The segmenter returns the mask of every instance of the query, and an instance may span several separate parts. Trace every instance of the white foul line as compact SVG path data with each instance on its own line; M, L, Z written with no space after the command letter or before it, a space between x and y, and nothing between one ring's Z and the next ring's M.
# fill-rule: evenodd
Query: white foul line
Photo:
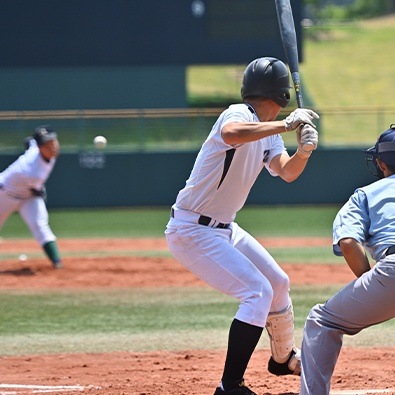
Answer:
M379 394L395 394L395 388L391 388L393 389L370 389L352 390L348 390L332 391L331 390L330 395L358 395Z
M82 391L87 388L91 388L91 386L85 387L86 386L76 385L67 386L61 385L57 386L41 385L33 385L11 384L0 384L0 389L8 389L11 391L0 391L0 395L16 395L22 391L23 389L26 394L26 390L29 390L28 393L44 393L74 391ZM99 389L99 387L96 388Z

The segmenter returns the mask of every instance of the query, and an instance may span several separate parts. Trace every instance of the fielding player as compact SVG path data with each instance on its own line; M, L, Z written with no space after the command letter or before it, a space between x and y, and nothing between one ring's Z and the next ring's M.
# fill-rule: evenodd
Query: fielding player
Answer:
M51 261L54 268L63 268L56 242L56 238L51 229L48 222L48 213L45 202L46 194L45 183L53 170L59 151L59 144L56 132L52 130L50 126L40 126L36 128L32 137L26 139L26 152L21 156L0 174L0 230L8 218L13 212L18 212L34 237L41 246L48 257Z
M257 177L264 167L272 176L279 176L287 182L292 182L302 173L313 150L317 147L318 135L312 121L319 116L310 109L296 109L284 120L276 120L281 108L286 107L290 98L290 83L288 70L284 63L274 58L266 57L253 60L245 70L241 89L242 103L232 105L219 116L201 149L186 185L178 194L166 231L168 246L174 257L184 266L218 291L238 299L241 303L230 327L227 354L221 382L214 395L254 395L253 391L244 385L244 373L265 326L269 334L272 354L268 364L269 371L275 375L300 374L300 351L294 347L293 309L289 293L289 278L263 246L234 222L237 212L242 208ZM299 146L292 156L287 153L281 134L294 131ZM270 223L261 225L270 228Z
M390 128L381 134L375 145L366 151L366 161L376 167L374 174L381 179L363 188L358 188L338 213L333 223L333 250L336 255L342 255L357 278L342 289L324 304L318 304L312 308L306 321L302 344L302 358L301 395L324 395L330 393L330 381L341 349L344 334L353 335L368 327L395 318L395 123ZM376 264L371 268L365 249L369 252Z

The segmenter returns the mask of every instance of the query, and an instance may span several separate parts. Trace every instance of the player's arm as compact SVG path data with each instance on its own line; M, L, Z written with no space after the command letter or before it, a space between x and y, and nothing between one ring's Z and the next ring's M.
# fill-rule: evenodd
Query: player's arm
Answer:
M317 149L318 141L318 133L315 128L308 124L307 124L297 130L297 140L298 146L295 154L291 157L285 152L273 158L270 164L270 168L274 171L284 180L288 182L291 182L298 178L305 168L309 157L311 156L313 150Z
M286 151L284 151L279 155L275 156L270 163L270 169L280 176L284 181L288 182L292 182L298 178L305 168L307 163L306 159L301 157L295 153L291 158Z
M364 273L371 269L369 261L364 248L356 239L350 238L344 238L339 241L339 245L343 255L348 265L355 275L359 277Z
M224 125L221 131L221 135L223 140L226 144L232 145L236 145L250 142L254 141L277 134L286 132L285 127L283 121L269 121L267 122L230 122Z
M224 125L221 131L222 138L226 144L235 145L246 143L258 140L273 135L292 131L298 129L300 125L310 125L310 129L316 128L312 121L319 118L318 114L309 109L296 109L287 117L283 120L278 121L274 120L278 114L279 110L278 105L275 109L275 113L270 107L265 119L261 118L261 122L229 122Z

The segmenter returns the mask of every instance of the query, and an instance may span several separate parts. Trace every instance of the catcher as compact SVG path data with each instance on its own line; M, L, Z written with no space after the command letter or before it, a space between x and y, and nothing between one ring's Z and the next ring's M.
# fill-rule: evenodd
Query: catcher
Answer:
M311 309L305 325L302 346L302 356L301 395L324 395L330 393L330 382L341 349L344 334L353 335L368 327L388 320L395 317L395 146L395 123L389 129L382 133L374 146L366 151L366 163L373 165L374 173L380 180L362 188L358 188L338 213L333 223L333 250L336 255L342 255L357 278L342 289L324 304L318 304ZM376 264L371 268L365 249L369 252Z

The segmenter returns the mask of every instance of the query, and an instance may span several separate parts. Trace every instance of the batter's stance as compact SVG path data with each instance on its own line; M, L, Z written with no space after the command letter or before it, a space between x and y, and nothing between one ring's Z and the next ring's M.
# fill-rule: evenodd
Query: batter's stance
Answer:
M203 145L185 187L178 193L166 231L168 246L174 257L184 266L214 288L239 300L240 305L230 328L226 360L221 382L214 394L255 395L244 383L243 377L251 356L265 327L269 334L272 354L268 366L269 371L275 375L300 374L300 362L299 351L294 346L293 310L289 294L289 278L272 257L260 243L234 222L237 212L243 207L251 188L262 169L266 168L272 176L279 176L287 182L292 182L302 173L312 152L317 146L318 136L312 121L319 116L310 109L296 109L284 120L275 121L282 107L286 107L289 101L290 80L287 67L278 59L267 57L253 60L245 69L241 91L243 103L232 105L220 115ZM285 149L281 134L295 130L298 146L296 153L290 157ZM310 141L309 152L305 151L302 146Z
M365 328L395 318L395 123L390 128L381 134L376 144L367 151L367 161L375 166L375 173L380 179L370 185L357 189L336 216L333 226L333 247L335 255L342 255L357 278L337 293L324 304L318 304L312 308L306 321L302 344L302 358L301 395L324 395L330 393L330 381L342 346L343 334L355 335ZM369 252L376 264L371 268L365 249Z
M59 152L59 144L56 132L49 126L39 126L35 130L32 138L26 139L26 145L27 151L0 174L0 230L8 217L15 212L19 212L22 218L29 228L34 237L42 247L55 268L63 268L56 242L56 238L49 226L48 219L48 213L45 202L46 192L45 187L45 183L53 169Z

